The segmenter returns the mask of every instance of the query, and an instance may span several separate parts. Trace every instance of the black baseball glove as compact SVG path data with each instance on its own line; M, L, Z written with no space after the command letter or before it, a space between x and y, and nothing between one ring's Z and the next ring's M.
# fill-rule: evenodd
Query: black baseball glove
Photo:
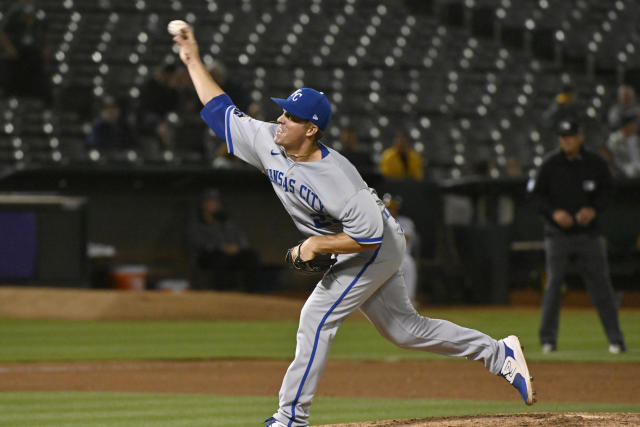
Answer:
M305 241L301 241L297 246L290 248L286 251L285 260L290 268L310 274L326 272L337 260L329 254L324 254L316 256L315 258L307 261L302 260L300 252L301 245ZM296 257L294 261L293 254L296 250Z

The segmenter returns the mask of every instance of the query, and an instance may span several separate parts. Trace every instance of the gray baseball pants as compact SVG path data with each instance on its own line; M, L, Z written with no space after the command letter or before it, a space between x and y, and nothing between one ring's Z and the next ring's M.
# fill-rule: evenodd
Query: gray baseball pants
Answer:
M611 284L605 243L601 235L584 233L572 235L561 234L545 237L545 251L547 278L547 286L543 297L542 314L539 334L541 343L556 346L559 327L559 315L561 303L561 288L564 281L570 259L574 255L581 276L598 312L607 337L610 343L623 343L623 336L619 325L618 312L615 302L613 288Z
M279 395L280 407L273 417L288 426L308 426L309 408L328 357L330 347L339 327L347 316L359 308L381 335L400 347L433 352L444 355L465 357L471 360L482 360L489 371L498 374L505 360L504 348L498 341L478 331L462 327L448 321L423 317L417 313L408 298L402 275L398 271L405 249L405 240L395 220L390 217L385 224L384 240L380 247L374 251L340 256L339 260L317 285L303 307L300 317L295 358L286 372Z

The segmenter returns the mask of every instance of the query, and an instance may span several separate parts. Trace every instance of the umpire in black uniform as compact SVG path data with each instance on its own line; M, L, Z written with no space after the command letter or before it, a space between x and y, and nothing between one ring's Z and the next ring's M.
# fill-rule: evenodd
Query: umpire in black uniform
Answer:
M598 227L598 217L606 208L612 192L612 178L607 165L601 157L583 147L584 136L580 123L572 119L563 119L556 125L559 138L559 149L550 154L542 164L535 179L529 187L535 204L544 221L547 286L544 294L541 323L539 331L543 352L547 353L556 350L561 300L561 288L570 259L575 258L577 266L597 309L609 342L609 351L617 354L626 350L622 333L619 326L618 313L610 278L605 244Z

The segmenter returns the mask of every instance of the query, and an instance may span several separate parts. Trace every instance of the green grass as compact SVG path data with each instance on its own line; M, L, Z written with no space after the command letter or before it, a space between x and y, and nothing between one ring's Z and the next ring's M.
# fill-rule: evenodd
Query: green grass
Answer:
M297 324L292 322L107 322L0 319L0 362L27 361L119 360L242 359L291 359L294 353ZM539 310L487 309L469 308L427 311L428 316L447 319L464 326L480 330L497 338L516 332L525 348L528 360L581 361L607 361L640 362L640 311L624 310L619 314L629 350L626 354L610 355L607 351L607 340L594 310L563 310L559 340L559 351L551 355L541 355L537 337ZM416 359L431 359L442 357L428 353L400 349L381 338L368 322L348 320L339 330L331 352L331 359L370 360Z
M65 321L51 320L0 320L0 361L35 361L141 359L263 358L290 358L294 353L296 325L292 322L112 322Z
M77 427L89 425L93 427L183 427L233 427L260 426L262 420L270 416L277 404L276 397L256 397L144 393L70 392L44 393L36 392L0 393L0 426L5 427ZM640 407L634 404L582 403L540 403L533 407L527 407L517 402L419 399L390 399L319 397L314 401L311 418L311 425L402 418L415 418L503 413L585 411L592 412L640 412Z

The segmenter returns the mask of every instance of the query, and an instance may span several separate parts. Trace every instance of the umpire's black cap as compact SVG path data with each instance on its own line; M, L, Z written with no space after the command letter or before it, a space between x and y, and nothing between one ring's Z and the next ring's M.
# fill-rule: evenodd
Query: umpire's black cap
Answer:
M578 120L571 118L562 118L558 123L556 127L556 131L559 136L563 136L578 135L583 133L582 125Z

